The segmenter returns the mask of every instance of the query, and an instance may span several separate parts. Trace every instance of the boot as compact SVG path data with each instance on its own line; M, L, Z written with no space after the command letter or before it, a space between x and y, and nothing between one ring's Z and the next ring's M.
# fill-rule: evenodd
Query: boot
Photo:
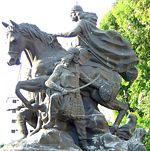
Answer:
M83 151L92 151L88 145L86 140L81 140L80 142L80 146Z
M50 120L41 127L45 129L53 128L55 124L55 119L53 118Z

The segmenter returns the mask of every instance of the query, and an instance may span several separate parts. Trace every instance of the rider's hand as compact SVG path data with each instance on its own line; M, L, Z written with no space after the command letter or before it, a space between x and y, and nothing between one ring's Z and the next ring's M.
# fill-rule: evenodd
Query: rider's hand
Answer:
M55 40L57 38L57 34L53 34L52 36Z
M62 37L64 35L62 33L59 33L51 35L54 36L56 39L58 37Z

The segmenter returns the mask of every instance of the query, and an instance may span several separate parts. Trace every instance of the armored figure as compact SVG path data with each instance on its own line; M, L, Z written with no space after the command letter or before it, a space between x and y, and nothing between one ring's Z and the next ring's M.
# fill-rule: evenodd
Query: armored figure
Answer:
M89 150L89 147L87 146L87 142L85 116L85 112L81 95L80 94L79 86L79 82L80 76L83 76L89 80L80 70L78 61L79 59L79 50L76 48L70 48L68 51L67 56L63 58L61 62L56 66L52 74L49 78L45 83L47 87L48 87L52 90L54 90L57 92L52 94L50 98L49 111L49 121L42 127L46 128L50 128L54 126L55 124L55 120L57 116L61 116L65 117L66 121L68 120L72 120L76 128L80 145L83 150Z

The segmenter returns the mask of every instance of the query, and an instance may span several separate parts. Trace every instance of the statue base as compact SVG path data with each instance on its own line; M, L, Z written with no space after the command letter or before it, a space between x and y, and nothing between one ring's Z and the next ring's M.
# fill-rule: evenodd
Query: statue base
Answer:
M74 141L70 135L68 133L53 128L48 130L42 129L37 133L31 136L21 140L9 143L2 148L1 151L34 151L82 151L82 149L74 143ZM145 146L141 143L141 139L143 138L145 134L145 130L141 128L137 128L134 133L133 135L128 141L122 140L118 137L110 133L100 134L95 135L92 139L93 143L89 146L91 151L97 151L95 150L106 151L146 151L146 150Z

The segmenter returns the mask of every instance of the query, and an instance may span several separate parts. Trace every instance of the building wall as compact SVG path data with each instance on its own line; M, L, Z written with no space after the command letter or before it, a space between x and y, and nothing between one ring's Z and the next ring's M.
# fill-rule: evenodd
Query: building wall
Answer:
M11 141L19 139L19 134L17 121L16 116L17 118L17 113L18 111L14 109L18 106L23 104L21 102L17 97L9 97L6 102L6 106L7 110L8 110L10 111L6 111L5 116L6 114L5 119L5 127L4 127L6 136L9 136L5 138L6 143L7 142L11 142ZM27 124L28 130L29 132L33 130L33 128Z

